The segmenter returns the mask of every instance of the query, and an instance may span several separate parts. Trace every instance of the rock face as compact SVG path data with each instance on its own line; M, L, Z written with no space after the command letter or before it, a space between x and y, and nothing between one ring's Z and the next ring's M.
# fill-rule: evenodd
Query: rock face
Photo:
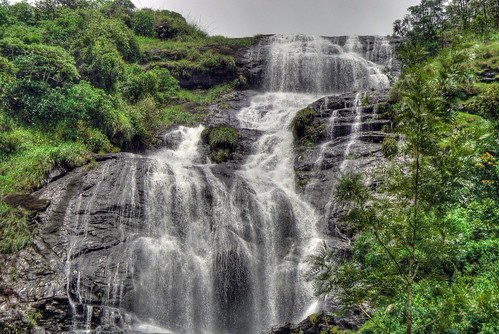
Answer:
M141 175L146 167L147 159L130 154L117 154L100 163L93 169L82 167L51 183L32 195L41 200L50 199L51 204L46 211L38 214L35 221L38 231L32 247L13 255L0 257L0 266L11 271L7 274L2 273L0 280L2 287L9 287L13 293L2 292L2 308L0 312L0 326L6 327L16 319L15 315L18 309L20 315L41 314L41 318L36 322L50 333L60 333L68 331L72 328L72 302L80 297L74 281L67 281L70 270L75 270L85 262L93 263L94 272L93 277L82 277L87 285L92 285L92 295L85 296L89 305L96 305L96 312L100 311L98 306L102 301L102 286L108 285L106 273L110 270L116 270L108 260L112 259L112 254L118 254L127 240L140 225L141 214L140 205L131 212L131 204L120 196L124 187L134 188L139 201L142 188L142 180L140 176L128 183L119 182L124 175ZM85 238L79 243L72 242L73 236L85 234Z

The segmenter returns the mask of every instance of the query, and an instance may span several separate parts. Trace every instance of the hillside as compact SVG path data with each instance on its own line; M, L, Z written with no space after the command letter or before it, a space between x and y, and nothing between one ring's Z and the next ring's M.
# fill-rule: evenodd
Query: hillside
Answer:
M107 153L142 150L156 146L160 140L158 136L173 125L193 125L203 121L205 106L213 103L222 95L247 82L237 68L235 56L241 49L252 44L253 38L231 39L220 37L211 37L186 21L181 15L168 11L154 11L147 9L135 9L131 2L110 1L101 3L82 1L67 5L50 2L39 3L35 6L22 2L0 8L0 179L0 199L6 195L28 193L44 184L52 170L67 170L90 162ZM0 201L0 251L5 252L17 251L29 245L33 229L28 223L30 212L22 209L15 209Z

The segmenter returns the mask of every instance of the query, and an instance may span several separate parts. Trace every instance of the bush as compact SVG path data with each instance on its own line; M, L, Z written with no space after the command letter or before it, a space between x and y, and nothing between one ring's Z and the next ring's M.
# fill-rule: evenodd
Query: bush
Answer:
M44 33L43 29L25 24L26 23L14 23L1 28L3 29L0 32L0 38L2 35L11 38L16 38L27 44L42 43L44 38Z
M169 101L173 95L177 93L179 89L178 81L173 77L167 69L161 68L155 68L149 71L144 71L139 65L131 65L126 67L124 78L124 80L121 85L121 91L124 97L130 102L134 103L148 95L154 96L158 101L163 103Z
M40 25L44 32L44 39L46 43L57 45L63 47L67 50L73 51L75 43L77 43L79 38L81 38L82 31L82 27L84 27L87 21L83 15L79 12L65 9L67 10L61 10L60 16L52 20L46 20L41 22ZM82 48L81 44L76 51L80 52Z
M36 16L34 8L26 1L22 1L11 5L8 8L8 13L16 20L28 24L32 25L36 23Z
M82 46L92 45L94 41L99 41L113 45L125 61L130 62L134 62L140 60L140 51L139 46L133 33L121 20L111 19L106 19L100 15L94 14L87 18L88 21L88 25L84 31L83 36L79 43Z
M179 83L177 79L170 74L169 69L157 67L148 72L156 76L157 82L157 89L155 93L156 98L159 102L164 103L170 101L173 97L177 95L180 89Z
M485 86L481 89L480 94L470 99L464 103L464 108L467 112L478 115L490 120L495 120L499 119L499 113L498 109L499 103L499 83L494 83Z
M142 9L137 11L133 14L132 21L132 27L135 33L139 35L151 37L154 36L155 31L154 30L154 12L149 9Z
M390 159L397 155L398 151L398 143L396 139L392 137L385 137L382 143L382 150L383 154L386 158Z
M8 86L7 91L7 102L9 106L8 111L11 116L22 121L26 124L32 123L39 124L53 124L64 118L64 114L60 114L59 103L63 101L64 97L60 88L55 88L46 83L40 81L18 80Z
M157 90L158 86L158 82L157 78L154 74L149 72L145 72L140 66L136 65L130 65L125 68L124 80L121 84L121 91L124 97L129 101L133 103L136 102L144 97L148 94L154 94Z
M151 97L147 97L136 104L135 105L126 107L125 113L131 124L133 131L131 139L129 141L122 143L122 147L129 149L138 149L155 146L158 142L157 135L162 125L162 121L163 115L162 111L158 106L155 100Z
M104 89L109 92L114 90L116 84L123 74L124 68L124 64L120 54L113 45L105 41L100 40L95 42L95 44L89 46L83 50L79 67L82 75L95 86Z
M155 20L155 27L156 37L164 40L174 38L186 39L195 38L204 38L208 35L196 26L187 22L183 16L175 12L170 11L166 10L156 11Z
M39 44L24 44L21 40L13 38L7 38L0 41L0 51L1 55L12 61L14 66L18 69L17 74L18 78L22 80L37 80L45 82L55 86L59 86L65 83L77 81L79 77L74 58L63 49L59 47Z

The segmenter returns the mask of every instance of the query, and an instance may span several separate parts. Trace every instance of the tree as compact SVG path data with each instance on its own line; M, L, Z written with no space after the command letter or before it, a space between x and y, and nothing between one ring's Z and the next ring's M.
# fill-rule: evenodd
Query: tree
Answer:
M149 9L142 9L137 11L133 14L132 21L132 27L136 34L150 37L154 36L155 31L154 30L154 12Z
M123 74L124 66L121 56L113 45L105 41L100 41L98 40L84 49L80 55L79 66L81 74L96 87L104 89L108 92L114 90L116 84Z

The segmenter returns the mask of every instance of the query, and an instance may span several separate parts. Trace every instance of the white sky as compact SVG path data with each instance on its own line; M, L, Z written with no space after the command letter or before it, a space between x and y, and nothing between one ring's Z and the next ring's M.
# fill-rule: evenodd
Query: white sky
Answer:
M191 21L197 23L212 35L223 35L232 37L251 36L261 33L306 34L315 34L332 36L337 35L384 35L391 34L393 21L403 16L409 6L419 3L421 0L132 0L137 7L144 7L173 10L182 14Z

